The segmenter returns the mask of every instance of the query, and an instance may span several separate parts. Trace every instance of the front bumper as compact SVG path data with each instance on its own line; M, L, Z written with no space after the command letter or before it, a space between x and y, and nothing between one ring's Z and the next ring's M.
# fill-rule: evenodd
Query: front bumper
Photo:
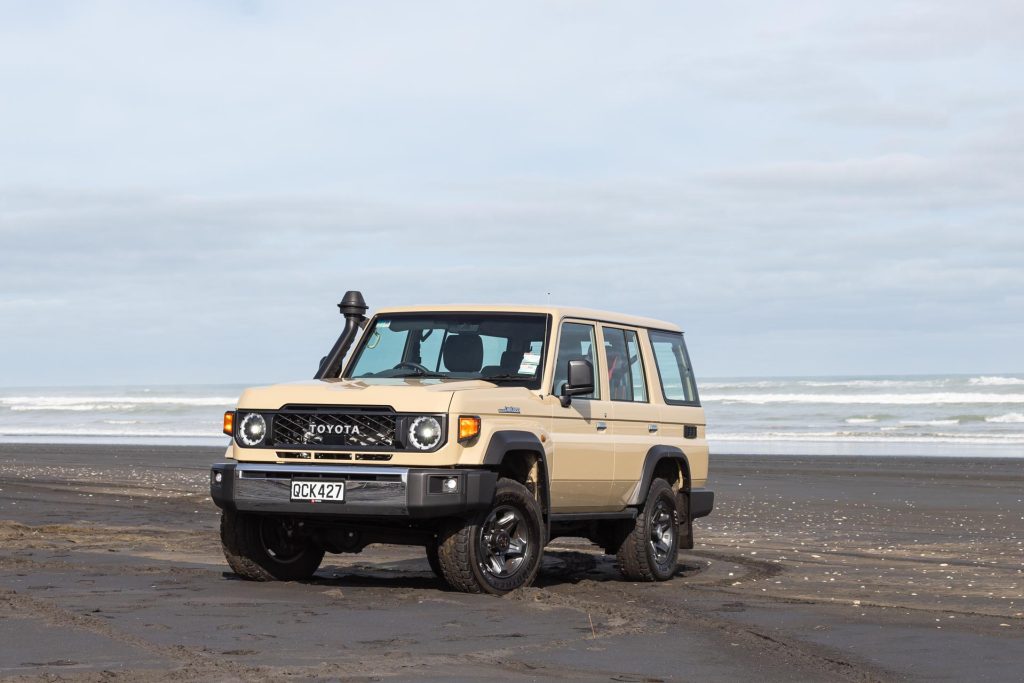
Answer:
M290 464L227 462L214 464L211 470L211 497L217 506L224 509L248 512L341 517L389 517L428 518L458 515L488 507L492 502L498 473L487 470ZM292 478L311 479L345 483L345 501L340 503L317 503L289 500ZM456 493L442 493L438 482L449 477L457 477L460 482Z

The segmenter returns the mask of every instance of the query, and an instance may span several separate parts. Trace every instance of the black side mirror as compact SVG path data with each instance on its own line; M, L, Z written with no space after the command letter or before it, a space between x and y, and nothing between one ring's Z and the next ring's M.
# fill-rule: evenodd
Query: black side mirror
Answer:
M563 387L560 399L562 407L570 406L572 396L592 393L594 389L594 372L592 364L586 360L568 360L567 382Z

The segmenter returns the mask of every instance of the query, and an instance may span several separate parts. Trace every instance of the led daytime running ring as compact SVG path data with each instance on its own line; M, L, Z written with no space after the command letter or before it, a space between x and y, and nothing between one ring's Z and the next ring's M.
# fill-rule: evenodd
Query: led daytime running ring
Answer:
M249 447L256 446L263 442L266 438L267 434L267 426L266 421L260 413L248 413L242 421L238 429L237 435L242 444Z
M408 432L409 441L412 446L418 450L424 451L432 449L440 443L442 436L442 430L440 422L434 417L430 416L420 416L411 422Z

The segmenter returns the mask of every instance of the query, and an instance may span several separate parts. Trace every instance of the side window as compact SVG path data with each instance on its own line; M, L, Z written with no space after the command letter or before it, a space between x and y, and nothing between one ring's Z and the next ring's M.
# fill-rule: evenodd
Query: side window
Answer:
M665 400L670 403L699 405L695 381L689 361L682 334L651 330L649 333Z
M647 392L636 332L604 327L603 331L608 368L610 400L643 402L647 402Z
M647 402L648 398L645 375L640 347L637 335L634 331L625 331L627 347L627 352L629 355L629 365L633 391L633 400L640 402Z
M594 366L595 390L590 394L580 395L574 398L587 398L596 399L600 398L600 389L598 365L596 357L596 339L594 326L585 324L568 322L562 324L554 375L553 395L561 395L562 387L567 383L568 361L581 359L589 361Z

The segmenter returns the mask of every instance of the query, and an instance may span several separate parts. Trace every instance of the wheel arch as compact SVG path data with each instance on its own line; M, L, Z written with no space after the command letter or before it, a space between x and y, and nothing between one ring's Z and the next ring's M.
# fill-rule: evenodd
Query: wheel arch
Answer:
M691 478L688 458L682 450L675 446L663 445L654 445L646 454L640 479L628 501L627 505L641 505L645 502L648 490L652 481L657 473L667 468L671 468L679 472L682 479L680 490L685 493L690 490Z
M531 471L536 464L537 489L536 494L541 506L544 519L547 523L550 507L550 475L544 447L538 435L531 432L519 430L503 430L492 434L483 459L483 466L497 470L501 474L519 481L529 487Z

